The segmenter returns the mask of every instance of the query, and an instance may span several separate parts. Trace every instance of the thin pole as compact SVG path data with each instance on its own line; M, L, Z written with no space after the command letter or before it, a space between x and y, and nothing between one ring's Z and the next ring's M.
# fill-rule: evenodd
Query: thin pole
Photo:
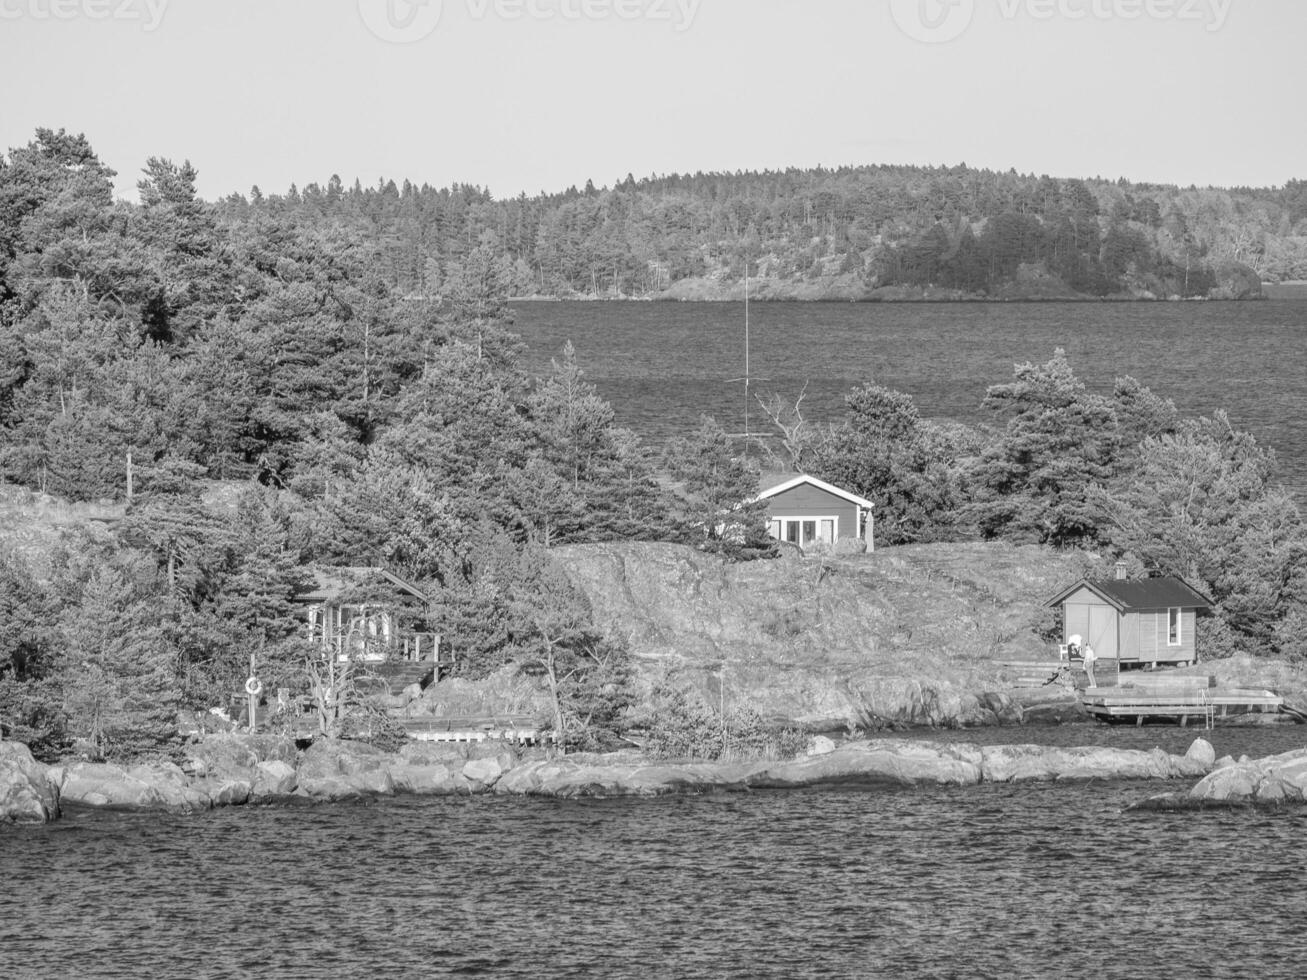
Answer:
M749 407L750 363L749 357L750 349L749 296L749 282L748 261L747 256L745 261L744 288L745 347L744 400L744 431L745 457L747 458L749 439Z

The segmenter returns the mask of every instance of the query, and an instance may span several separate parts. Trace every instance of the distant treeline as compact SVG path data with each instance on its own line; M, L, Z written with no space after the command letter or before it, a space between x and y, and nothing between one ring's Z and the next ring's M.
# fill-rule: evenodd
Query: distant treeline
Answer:
M348 226L381 245L388 281L407 293L440 294L472 248L485 245L497 257L514 295L597 296L720 296L740 283L746 268L776 295L898 296L924 290L1007 297L1100 296L1205 296L1237 298L1256 294L1257 282L1307 278L1307 181L1291 180L1282 188L1189 189L1118 181L1065 179L960 167L883 166L625 178L610 188L570 188L565 193L497 200L486 190L464 184L441 189L384 179L370 187L344 185L339 177L266 197L259 189L220 202L224 215L293 214L302 221Z

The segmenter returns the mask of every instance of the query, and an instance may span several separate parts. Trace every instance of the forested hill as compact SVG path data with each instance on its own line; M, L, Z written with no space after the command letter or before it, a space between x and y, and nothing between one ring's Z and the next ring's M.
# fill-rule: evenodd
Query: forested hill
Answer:
M1041 176L960 167L947 168L892 166L659 176L555 194L497 200L486 190L465 184L441 189L382 179L375 187L345 186L338 177L279 195L232 196L219 204L231 221L266 212L330 226L347 225L382 246L393 285L409 293L441 295L471 248L486 244L499 259L501 276L517 296L719 298L740 295L746 260L760 296L782 298L955 298L1188 297L1243 298L1259 295L1259 282L1307 279L1307 180L1271 189L1203 189Z

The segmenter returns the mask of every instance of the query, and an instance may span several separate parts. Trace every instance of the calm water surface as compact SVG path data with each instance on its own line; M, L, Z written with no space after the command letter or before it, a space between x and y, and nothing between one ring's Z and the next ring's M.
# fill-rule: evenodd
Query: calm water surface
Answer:
M1056 347L1064 348L1078 377L1094 390L1109 392L1116 377L1129 375L1176 403L1184 414L1206 415L1220 408L1280 454L1286 483L1307 491L1307 301L1274 300L1242 303L959 303L937 304L761 303L750 304L751 364L756 392L778 392L792 401L807 383L806 417L816 421L840 417L846 392L871 381L911 394L923 416L974 423L993 420L980 406L987 386L1010 381L1015 362L1047 362ZM515 303L516 329L528 345L528 367L542 372L570 338L589 377L613 405L622 423L655 440L692 427L701 411L713 415L732 432L743 427L743 385L727 382L744 374L742 303ZM763 420L757 405L751 405L751 430L757 431Z
M861 791L837 788L647 800L579 801L399 798L363 805L226 809L190 817L78 813L49 827L0 831L0 977L134 977L1300 977L1307 901L1307 809L1182 814L1125 813L1126 806L1165 787L1159 783L1097 782ZM1166 729L1125 730L1082 725L966 734L998 739L1187 745L1195 733ZM1220 753L1302 745L1302 730L1229 731L1210 735Z

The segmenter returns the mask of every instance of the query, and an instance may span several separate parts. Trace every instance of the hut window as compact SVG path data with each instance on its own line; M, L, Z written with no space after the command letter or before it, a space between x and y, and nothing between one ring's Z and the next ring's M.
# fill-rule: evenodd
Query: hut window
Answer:
M1182 641L1181 636L1182 610L1177 607L1168 608L1168 646L1180 646Z

